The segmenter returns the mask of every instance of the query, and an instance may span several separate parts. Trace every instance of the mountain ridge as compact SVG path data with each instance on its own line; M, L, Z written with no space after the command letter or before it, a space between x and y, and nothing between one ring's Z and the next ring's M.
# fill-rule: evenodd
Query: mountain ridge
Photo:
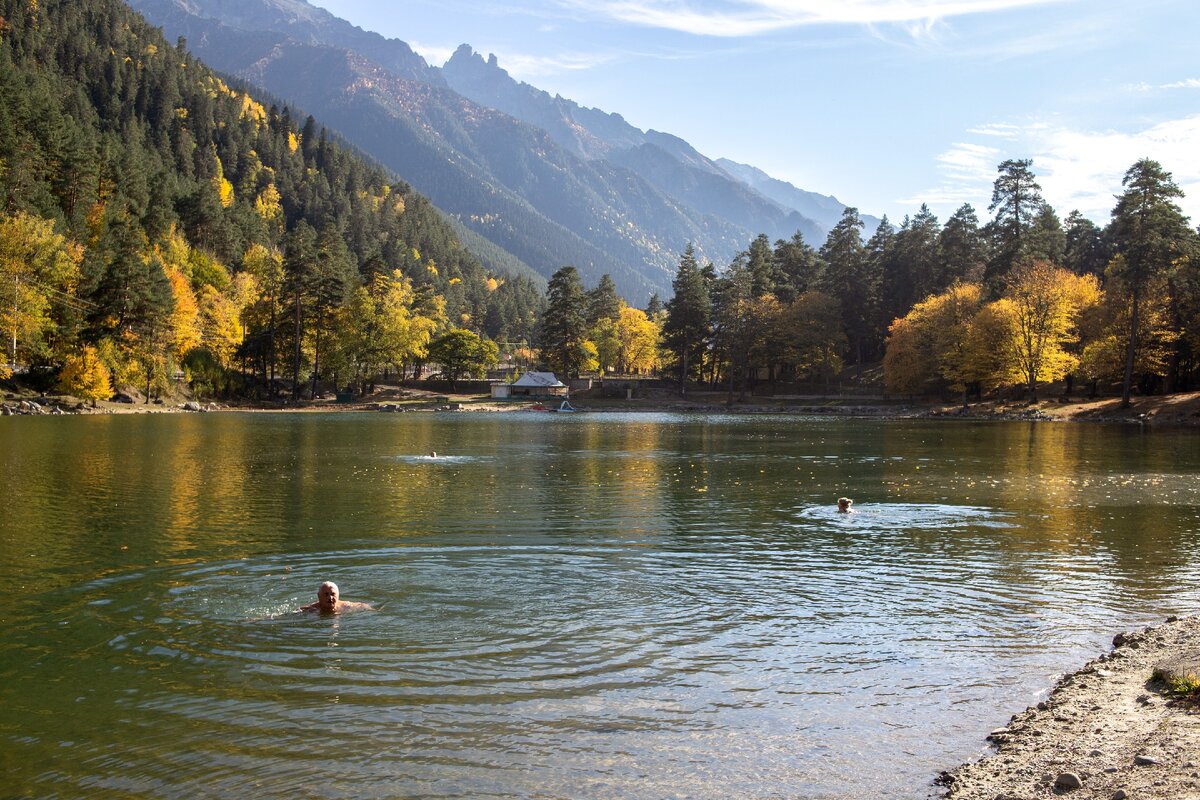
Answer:
M465 44L441 69L429 65L403 42L367 32L301 0L129 0L129 4L171 34L185 37L197 54L217 69L263 86L268 92L303 107L406 180L469 231L482 236L545 276L564 264L574 264L591 284L609 272L623 293L635 301L668 292L679 254L691 242L705 259L727 264L758 232L789 239L798 229L810 241L822 241L827 227L768 196L671 134L636 129L617 114L591 109L512 79L493 56L486 61Z

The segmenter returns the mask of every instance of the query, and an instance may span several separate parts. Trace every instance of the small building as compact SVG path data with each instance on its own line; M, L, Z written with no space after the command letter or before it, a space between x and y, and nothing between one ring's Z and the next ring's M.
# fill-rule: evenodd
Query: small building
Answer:
M531 397L536 398L566 396L569 388L555 377L554 373L548 372L535 372L531 371L524 374L516 381L510 385L510 397Z
M500 382L491 384L491 399L509 399L511 395L511 384Z

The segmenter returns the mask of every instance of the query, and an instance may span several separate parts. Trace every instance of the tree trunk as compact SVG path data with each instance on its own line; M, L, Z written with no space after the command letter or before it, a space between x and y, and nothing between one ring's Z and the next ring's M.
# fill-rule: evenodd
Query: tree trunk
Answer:
M1125 371L1120 409L1130 408L1131 403L1131 392L1137 341L1137 332L1139 320L1139 288L1134 287L1132 297L1130 331L1127 347Z
M314 355L314 366L311 384L310 397L314 401L316 398L319 370L320 345L321 333L321 326L318 319L318 323L316 327Z
M685 348L682 355L682 359L680 377L680 393L681 397L686 396L686 386L690 362L690 348Z
M276 359L275 338L275 334L277 322L276 313L276 298L273 292L271 300L271 312L269 338L269 352L268 356L269 360L269 368L268 395L275 398L276 392L276 380L275 365Z
M293 361L293 382L292 393L293 401L298 401L299 397L299 374L301 354L301 341L302 327L301 314L300 291L297 286L295 297L295 341Z

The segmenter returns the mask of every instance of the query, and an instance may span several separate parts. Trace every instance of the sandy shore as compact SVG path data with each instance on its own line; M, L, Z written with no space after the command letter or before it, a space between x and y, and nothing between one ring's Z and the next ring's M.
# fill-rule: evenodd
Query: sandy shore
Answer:
M996 745L996 753L941 775L937 782L946 788L942 796L950 800L1026 800L1066 796L1103 800L1200 800L1200 694L1180 695L1154 673L1163 668L1170 674L1185 674L1200 668L1200 616L1167 621L1141 632L1117 635L1113 650L1062 679L1044 702L1013 716L1008 724L987 736Z

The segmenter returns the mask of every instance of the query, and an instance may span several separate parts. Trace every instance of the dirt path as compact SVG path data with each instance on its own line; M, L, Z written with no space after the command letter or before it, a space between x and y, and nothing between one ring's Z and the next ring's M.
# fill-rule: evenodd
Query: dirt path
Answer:
M1176 697L1163 681L1150 679L1156 668L1166 665L1200 668L1200 617L1169 621L1144 631L1116 636L1114 650L1061 680L1047 700L1013 717L1009 724L988 736L998 747L994 754L941 775L947 800L1021 800L1057 797L1106 800L1200 800L1200 697Z

